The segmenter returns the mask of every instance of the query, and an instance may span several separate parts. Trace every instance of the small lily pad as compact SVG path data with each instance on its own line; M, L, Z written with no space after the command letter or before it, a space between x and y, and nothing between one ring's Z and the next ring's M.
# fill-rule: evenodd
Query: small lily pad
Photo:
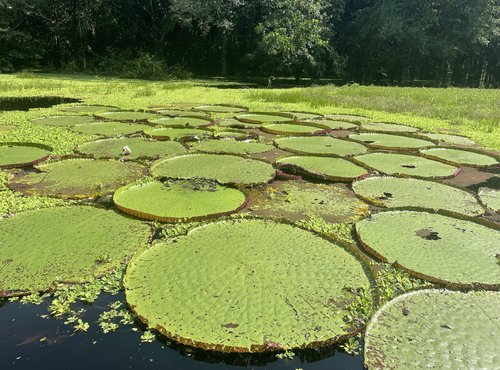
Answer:
M66 106L59 109L62 111L73 113L86 114L91 114L103 112L112 111L118 110L118 108L110 106L96 105L76 105L72 106Z
M247 112L248 108L242 106L220 105L200 105L202 106L197 106L193 108L200 111L208 112L221 113L234 113Z
M284 113L293 115L294 120L298 121L307 120L319 119L323 116L322 115L317 113L301 112L295 112L291 111L289 112L284 112Z
M158 118L148 121L151 123L167 127L180 128L189 128L206 127L212 125L213 121L207 118L197 117L180 116L178 117L166 117Z
M142 132L146 130L151 129L151 126L144 124L138 124L123 122L102 122L98 123L94 123L77 125L70 129L74 131L91 135L97 135L109 137L128 135Z
M476 142L469 138L462 136L446 134L432 133L422 133L421 135L426 137L432 140L439 141L443 142L447 144L458 145L467 145L471 146L476 145Z
M275 144L281 149L301 154L343 156L357 155L366 153L367 149L364 145L346 140L342 140L327 136L317 136L313 137L292 137L276 139Z
M432 148L434 149L422 150L421 149L421 153L430 158L435 159L442 160L446 162L446 163L464 165L475 166L479 167L495 165L498 164L498 160L491 156L470 151L466 150L453 149L449 148Z
M208 117L208 114L205 112L200 112L192 110L188 110L172 109L166 108L164 109L153 109L158 113L164 115L175 117L182 116L191 116L204 117Z
M372 133L363 133L361 134L354 134L349 136L350 139L366 143L369 147L376 148L399 150L409 150L435 146L433 142L412 137L406 136L386 134Z
M33 120L32 122L36 124L52 126L57 126L70 127L82 124L94 123L98 121L93 116L83 115L68 115L66 116L53 116L45 117Z
M27 167L46 160L49 156L53 148L41 144L27 143L0 143L0 168L6 168Z
M490 209L496 212L500 212L500 190L496 189L482 188L479 191L479 197L482 203L484 204Z
M361 123L371 120L367 117L358 115L340 114L328 114L330 115L325 115L325 118L332 119L332 120L345 121L355 123Z

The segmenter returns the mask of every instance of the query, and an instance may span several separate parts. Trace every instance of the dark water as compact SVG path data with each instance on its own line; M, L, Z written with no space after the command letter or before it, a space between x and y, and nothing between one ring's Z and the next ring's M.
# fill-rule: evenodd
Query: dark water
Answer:
M52 96L48 96L44 97L6 97L0 98L0 111L27 111L33 108L48 108L58 104L75 103L81 102L81 100L72 98L68 98Z
M289 370L302 369L306 370L363 369L362 356L350 356L341 352L336 352L334 348L326 348L320 351L304 351L296 354L293 360L276 359L275 355L224 355L198 350L183 346L155 341L151 343L140 343L141 330L134 331L132 326L122 326L115 332L103 334L97 323L99 314L108 309L109 304L118 300L123 301L123 294L103 294L93 305L85 306L87 310L82 319L90 324L89 332L74 334L72 327L64 324L64 320L39 317L47 314L48 300L39 306L22 304L17 302L9 303L0 308L0 370L20 369L81 370L119 369L191 369L195 370L208 369L284 369Z

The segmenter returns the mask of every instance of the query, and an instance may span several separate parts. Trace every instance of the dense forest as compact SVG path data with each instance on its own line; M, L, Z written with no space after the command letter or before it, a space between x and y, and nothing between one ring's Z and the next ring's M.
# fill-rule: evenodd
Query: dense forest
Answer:
M366 84L379 84L494 87L500 86L500 0L202 0L0 0L0 72L11 72L26 69L65 71L80 71L141 78L155 78L199 76L284 76L320 78L326 77Z

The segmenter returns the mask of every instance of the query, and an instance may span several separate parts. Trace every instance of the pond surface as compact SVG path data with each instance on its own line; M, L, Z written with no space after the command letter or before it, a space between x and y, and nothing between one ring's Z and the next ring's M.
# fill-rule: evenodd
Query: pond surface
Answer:
M79 99L69 98L53 96L44 96L42 97L6 97L0 98L0 111L27 111L33 108L48 108L58 104L77 103L82 101Z
M38 368L55 370L122 369L188 369L192 370L213 369L285 369L289 370L302 369L306 370L363 369L363 356L351 356L330 347L319 351L308 350L297 353L293 360L276 359L275 354L259 355L224 355L190 348L173 343L156 341L149 343L141 343L142 330L132 330L137 326L120 326L116 332L103 334L97 323L100 313L109 309L108 304L118 301L124 302L124 294L104 294L92 305L81 305L76 309L85 307L86 311L81 318L90 324L88 333L74 333L72 327L64 324L64 319L41 316L48 315L49 298L40 305L24 304L17 302L8 303L0 307L0 366L1 370Z

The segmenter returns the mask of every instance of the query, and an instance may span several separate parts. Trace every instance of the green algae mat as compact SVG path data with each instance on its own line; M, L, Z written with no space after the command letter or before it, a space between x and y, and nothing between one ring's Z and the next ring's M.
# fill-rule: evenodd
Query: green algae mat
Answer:
M115 212L88 206L69 206L30 211L17 214L10 218L0 219L0 233L1 237L0 259L2 266L0 277L0 296L17 295L35 291L45 291L53 289L56 283L81 283L100 276L124 263L140 248L145 246L151 233L149 225L122 216Z
M94 123L77 125L70 128L71 130L82 133L92 135L97 135L109 137L134 134L135 133L139 133L152 128L150 125L142 124L136 124L124 122L103 122L101 123Z
M77 148L77 152L99 158L122 158L131 159L158 159L163 156L184 154L188 150L178 142L170 141L163 141L159 142L140 137L134 137L132 138L121 138L100 140L83 144ZM132 153L126 155L124 152L124 147L128 147Z
M435 144L430 141L415 138L406 136L386 134L370 133L364 133L360 134L353 134L348 137L353 140L362 142L366 144L372 148L389 149L398 150L408 150L417 149L435 146Z
M82 124L86 124L95 122L99 121L95 117L86 115L68 115L66 116L53 116L45 117L33 120L32 119L32 123L42 125L55 126L70 127Z
M236 212L247 202L244 194L238 190L221 186L217 184L204 181L183 180L163 182L153 181L131 185L121 188L115 192L113 199L117 208L126 213L140 218L165 222L169 222L203 220Z
M180 116L178 117L165 117L149 120L149 122L158 125L169 127L180 128L184 128L184 127L188 128L205 127L212 125L213 121L210 119L197 116L192 117L186 116Z
M138 121L144 121L161 117L154 113L137 111L112 111L110 112L101 112L94 114L98 117L102 119L117 121L129 121L133 122Z
M222 184L243 184L250 185L263 184L272 180L275 175L275 169L269 164L262 161L244 158L232 155L202 154L192 154L160 160L155 163L151 169L152 174L158 178L169 178L186 179L201 178L210 180L214 180Z
M313 135L316 133L323 131L327 129L327 127L316 124L311 123L307 124L303 123L276 123L274 124L266 124L261 127L262 131L272 134L279 135L295 135L299 136L304 135L304 136Z
M26 195L42 195L72 199L92 198L108 194L127 183L138 179L146 173L146 168L136 163L130 162L122 163L116 160L68 159L62 160L37 166L40 172L29 172L15 177L8 182L9 187Z
M356 194L374 205L390 208L405 207L412 207L439 210L444 210L462 214L469 216L475 216L482 215L485 211L474 195L466 191L450 186L431 181L427 181L418 179L389 177L370 177L353 183L352 188Z
M355 160L369 167L388 175L395 175L416 177L423 178L449 178L457 175L459 168L436 161L416 156L400 154L386 153L371 153L355 157Z
M278 158L276 162L279 167L292 172L304 173L304 174L321 179L333 181L350 181L361 176L365 175L369 172L363 168L352 163L344 159L338 158L319 157L313 156L290 156L286 157Z
M428 138L432 140L439 141L447 144L472 146L477 144L471 139L463 136L462 136L446 134L432 133L421 133L420 135Z
M372 318L366 329L364 358L366 367L371 370L380 369L421 369L425 368L444 369L500 369L500 357L498 353L500 346L499 324L500 320L500 293L478 291L465 293L453 291L423 290L402 295L384 305Z
M453 164L473 166L480 167L484 167L498 164L498 160L488 155L487 155L465 150L452 149L448 148L433 148L435 149L422 150L420 151L423 155L432 159L441 160L447 163Z
M160 140L169 140L192 139L199 139L208 137L213 136L212 132L207 130L191 128L153 128L149 127L148 129L144 130L144 134L149 137Z
M201 105L199 106L195 106L194 109L204 112L225 113L236 113L247 112L249 108L241 106L221 105Z
M30 166L43 161L48 158L53 148L44 145L31 143L0 143L0 168L13 168Z
M60 108L61 111L73 113L86 114L93 114L103 112L113 111L118 110L118 108L110 106L94 105L77 105L75 106L68 106Z
M219 140L206 140L195 146L192 148L197 151L209 153L216 153L239 154L252 154L263 153L272 150L273 146L269 144L249 141L241 141L230 139L223 139Z
M367 204L358 199L351 191L344 187L325 184L315 184L306 182L290 181L285 182L274 182L264 189L253 190L250 194L249 198L250 200L247 209L254 215L258 215L264 217L283 219L293 222L308 219L310 215L318 216L328 222L332 222L336 223L341 222L348 223L356 221L363 217L367 214L369 209Z
M293 115L285 113L270 113L262 112L264 113L257 112L253 113L249 113L237 115L235 118L240 121L246 123L254 124L258 124L278 122L283 122L293 120Z
M408 126L400 124L387 123L379 122L372 123L365 123L361 124L360 129L363 131L383 132L404 133L414 133L420 130L417 128Z
M500 230L470 221L426 212L402 211L390 211L376 214L356 224L356 232L363 247L371 254L385 262L397 265L416 277L453 287L478 287L500 289L500 267L498 262Z
M364 145L350 141L337 139L329 136L318 136L314 137L290 137L277 139L274 141L278 148L296 153L303 154L331 156L349 156L362 154L366 153L367 149Z
M353 328L346 325L343 318L353 297L350 291L369 286L370 282L360 262L344 249L315 234L290 225L261 220L235 220L212 223L191 230L187 235L169 242L157 244L150 249L134 257L128 267L124 281L128 305L147 326L180 343L216 351L257 352L269 350L311 347L318 344L331 343L352 334Z
M480 188L478 194L480 199L482 203L495 212L500 212L500 189Z
M315 123L324 126L329 129L332 130L347 130L354 129L358 127L356 124L345 121L334 120L328 119L316 119L314 120L307 120L302 122L307 123Z

